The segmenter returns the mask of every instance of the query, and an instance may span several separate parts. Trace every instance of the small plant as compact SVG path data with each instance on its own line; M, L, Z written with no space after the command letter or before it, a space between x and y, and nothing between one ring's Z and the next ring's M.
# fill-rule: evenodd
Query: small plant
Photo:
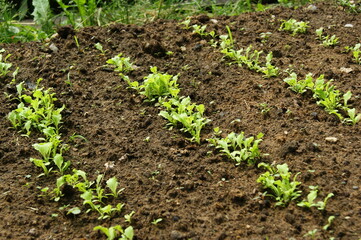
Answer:
M190 29L190 25L189 27L191 20L192 19L188 18L187 19L180 23L180 24L184 26L183 29L187 29L186 30Z
M316 235L316 234L318 231L318 229L314 229L307 232L307 233L302 236L305 237L312 237L310 238L315 239Z
M285 82L290 86L289 88L295 92L301 94L305 92L309 89L313 87L314 83L313 82L312 74L307 74L304 80L297 80L297 74L295 73L291 73L289 77L284 79L284 83Z
M323 230L327 231L332 224L335 218L335 216L330 216L328 219L328 223L327 224L323 226Z
M324 210L326 206L326 204L329 198L330 198L335 195L333 193L329 193L325 198L323 201L320 201L316 203L314 201L317 197L318 190L318 186L310 186L308 187L312 190L310 192L307 196L307 200L304 200L298 203L297 205L301 207L305 207L309 208L313 207L317 207L318 210Z
M361 119L361 114L356 114L356 112L355 108L352 108L347 110L348 118L346 118L345 117L344 122L348 124L354 125L360 121Z
M58 133L59 127L60 122L61 124L61 111L66 107L64 106L55 110L54 102L58 99L54 97L54 93L50 93L51 89L44 90L40 88L36 88L31 95L23 94L24 89L25 90L23 81L21 83L16 86L20 103L16 109L12 111L8 114L8 118L12 124L14 128L19 128L23 131L25 130L27 135L30 135L32 127L33 128L37 129L41 132L49 127L54 126L55 128L55 132ZM39 78L38 83L42 80Z
M276 206L285 206L291 201L297 199L301 195L301 191L297 189L301 182L296 181L297 176L301 173L297 173L291 180L291 174L287 164L277 165L276 168L268 164L264 163L260 163L257 167L262 167L267 169L268 171L262 174L257 180L257 182L262 184L264 188L270 191L270 192L265 191L265 195L275 198L276 202Z
M133 215L135 214L135 211L133 211L129 214L124 215L124 218L126 222L131 223L132 219L131 221Z
M346 46L345 48L347 52L352 51L353 58L355 62L355 63L360 64L361 64L361 52L360 47L361 49L361 44L359 43L357 44L353 47Z
M107 240L112 240L116 239L120 234L122 236L118 239L121 240L132 240L134 236L134 231L132 226L127 227L125 230L119 225L114 226L107 228L99 225L99 226L94 227L93 231L97 231L97 230L102 232L107 236Z
M157 225L159 223L163 221L163 219L161 218L157 218L159 219L155 219L151 222L153 225Z
M1 53L5 52L5 50L4 49L0 49L0 73L0 77L7 76L5 75L11 71L9 70L12 66L12 64L11 63L7 63L6 61L11 55L12 54L8 54L3 60L3 55Z
M161 97L165 97L170 96L174 98L177 97L180 90L178 87L177 81L178 79L178 75L174 76L167 74L158 73L157 67L151 67L150 69L152 73L145 77L144 80L143 84L138 87L140 91L140 94L145 95L149 101L153 101Z
M258 70L264 74L263 78L269 78L278 76L279 72L279 68L272 65L273 53L271 52L269 52L266 57L266 63L265 67L262 67Z
M269 113L272 108L273 107L271 107L266 103L261 103L260 102L259 107L261 111L261 114L264 115L270 114Z
M294 36L299 33L306 33L308 27L308 22L298 21L294 19L293 19L286 20L282 20L282 23L279 29L278 30L291 32L293 36Z
M105 54L105 50L103 50L103 46L98 42L99 43L94 44L94 47L98 50L103 54Z
M355 1L349 0L336 0L337 3L341 6L346 8L351 12L356 13L360 13L361 11L361 7L356 4Z
M172 128L173 126L177 128L179 124L182 125L180 130L188 133L192 136L191 141L195 141L196 143L200 143L200 134L201 130L205 125L211 121L203 116L205 109L203 104L198 105L191 103L191 99L189 97L183 98L177 99L172 98L168 101L163 101L162 104L166 109L166 111L162 111L158 114L165 118L169 121L168 125Z
M128 57L122 57L123 54L121 53L116 56L106 61L106 63L111 64L115 66L115 68L114 70L121 73L122 74L124 74L134 70L134 66L133 65L130 61L130 58Z
M322 27L316 30L316 34L319 40L322 41L322 45L326 47L329 47L337 45L339 42L338 43L338 38L334 35L331 36L331 37L328 35L324 36L323 34L323 30L324 30Z
M193 33L199 34L201 36L207 36L207 33L205 32L207 25L199 26L201 25L194 24L196 25L192 25L193 31Z
M259 133L256 138L252 137L246 138L243 132L239 134L232 132L227 137L223 138L215 138L207 139L210 144L218 149L228 157L233 160L236 161L237 165L243 162L247 162L250 165L254 165L258 161L261 156L261 154L258 147L260 142L262 141L263 134Z
M107 187L111 190L111 193L109 195L113 196L114 198L118 198L119 194L125 189L123 188L118 190L117 188L119 183L118 182L116 177L111 177L113 178L108 179L106 182Z
M261 41L262 43L266 43L272 34L271 32L262 32L261 34L260 32L260 37L262 40Z

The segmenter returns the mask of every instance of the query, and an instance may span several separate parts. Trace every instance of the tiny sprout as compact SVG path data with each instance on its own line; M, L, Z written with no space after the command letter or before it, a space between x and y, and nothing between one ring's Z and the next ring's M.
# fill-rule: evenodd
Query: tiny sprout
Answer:
M99 43L94 44L95 48L101 52L103 54L106 52L103 50L103 46L98 42Z
M330 227L332 223L335 218L335 216L331 216L328 218L328 222L324 227L323 225L323 230L327 231L329 227Z
M164 220L161 218L157 218L159 219L154 219L151 223L154 225L156 225L162 221Z
M133 211L129 214L124 215L125 221L129 223L131 223L131 219L132 217L135 213L135 211Z
M80 208L76 207L69 209L67 213L67 215L71 214L76 215L80 214L81 212Z

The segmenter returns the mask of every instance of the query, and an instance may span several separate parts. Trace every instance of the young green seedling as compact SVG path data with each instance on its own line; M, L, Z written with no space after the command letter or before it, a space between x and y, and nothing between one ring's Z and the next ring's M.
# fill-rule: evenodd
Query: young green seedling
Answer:
M355 62L358 64L361 64L361 44L359 43L357 44L353 47L346 46L345 48L347 52L351 51Z
M0 77L7 76L5 75L11 71L9 70L12 66L12 64L11 63L7 63L6 61L11 55L12 54L8 54L3 60L3 56L4 55L0 54ZM1 48L0 53L5 52L5 51L6 50L2 49Z
M181 28L188 30L189 29L190 29L189 23L190 25L191 20L192 19L188 18L187 19L180 23L180 24L184 26L184 27Z
M122 188L118 190L117 187L118 189L118 184L119 184L116 177L111 177L113 178L108 179L106 183L107 187L111 190L111 194L107 194L113 196L114 198L118 198L119 194L125 189L123 188Z
M94 47L98 50L103 54L105 54L105 50L104 52L103 47L99 42L95 44L94 43Z
M134 231L132 226L127 227L125 230L119 225L114 226L107 228L99 225L99 226L94 227L94 231L98 230L102 232L107 236L107 240L114 240L121 234L120 240L132 240L134 236Z
M71 164L71 162L69 161L64 161L63 156L60 154L56 154L53 159L53 160L55 164L58 168L61 175L63 175L66 170L68 169Z
M209 34L205 31L207 27L207 25L200 26L196 24L194 25L192 25L193 31L193 33L195 33L201 36L202 37L204 37L208 35Z
M268 164L264 163L260 163L257 167L262 167L267 169L268 171L262 174L257 180L257 182L262 184L263 188L267 189L271 192L265 192L266 196L270 196L276 199L276 206L285 206L291 201L297 199L301 195L301 191L297 189L301 182L296 181L297 176L301 173L297 173L291 180L291 174L287 164L277 165L276 168Z
M227 137L223 138L219 138L215 137L216 138L207 139L211 146L217 147L215 148L220 150L220 152L224 153L226 156L235 161L237 165L241 164L242 162L246 162L250 165L254 165L260 158L261 154L258 147L259 144L262 140L263 134L259 133L256 138L252 137L246 138L243 132L239 134L232 132Z
M317 207L318 210L324 210L326 206L326 204L329 198L330 198L335 195L333 193L329 193L325 198L323 201L320 201L316 203L314 202L317 197L318 190L318 186L309 186L309 187L311 190L309 194L307 196L307 200L304 200L298 203L297 205L301 207L305 207L309 208L313 207Z
M106 61L106 63L111 64L115 66L115 69L113 70L120 72L121 74L126 73L127 73L134 70L134 66L133 65L130 61L130 58L128 57L122 57L123 54L121 53L116 56Z
M197 142L199 145L200 141L200 134L201 130L205 125L211 121L211 120L204 117L203 116L205 109L203 104L197 105L191 102L190 97L184 98L177 99L172 98L168 101L160 103L165 107L166 107L166 111L162 111L158 114L165 118L169 121L168 125L172 128L173 126L176 127L180 124L183 126L180 130L188 133L193 137L189 140Z
M338 43L338 38L334 35L331 36L331 37L328 35L324 36L323 34L323 30L324 30L322 27L316 30L317 40L318 38L321 42L322 40L322 45L326 47L329 47L337 45L339 42Z
M308 27L308 22L298 21L294 19L293 19L286 20L282 20L282 23L279 29L278 30L291 32L293 36L294 36L299 33L306 33Z
M263 73L265 75L262 77L266 78L269 78L278 76L279 72L279 68L272 65L273 52L269 52L266 57L266 65L265 67L261 67L259 71Z
M140 92L140 94L145 95L149 101L154 101L161 97L166 97L170 96L174 98L176 98L177 97L180 90L178 87L177 81L178 79L178 75L175 76L167 74L158 73L157 67L151 67L150 69L152 73L145 77L144 80L143 84L139 86Z

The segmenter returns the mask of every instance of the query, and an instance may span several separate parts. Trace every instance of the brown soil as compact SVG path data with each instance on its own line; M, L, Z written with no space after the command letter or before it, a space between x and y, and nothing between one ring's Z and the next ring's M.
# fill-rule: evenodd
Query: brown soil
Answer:
M43 87L53 87L60 104L66 105L63 115L62 137L72 147L65 154L75 168L85 170L92 180L100 173L105 173L106 177L117 176L124 191L120 200L125 203L124 214L135 211L132 224L137 239L305 239L304 234L313 229L318 229L315 239L359 239L361 235L361 150L360 146L361 136L360 125L348 126L328 114L307 94L303 96L295 94L283 83L284 73L277 78L265 79L258 73L222 61L222 54L203 39L182 28L177 22L160 20L143 26L114 25L104 28L93 27L75 31L64 29L48 43L31 43L0 45L13 55L8 60L21 69L16 82L25 81L29 87L39 78L44 78ZM353 94L352 106L361 111L361 66L353 63L350 55L343 52L343 48L360 42L361 18L333 5L317 4L317 10L304 7L295 10L280 8L232 17L219 17L216 23L207 16L192 17L192 24L206 24L219 35L226 34L225 25L230 26L238 48L252 44L255 49L274 52L274 63L283 70L290 68L303 76L308 73L325 74L327 79L334 78L334 85L343 92L351 90ZM106 239L92 228L98 225L109 226L118 224L127 226L122 215L100 222L95 213L83 214L73 217L58 209L65 205L82 206L78 195L55 202L40 196L39 188L55 186L56 175L37 178L40 171L28 159L38 155L31 145L39 140L36 132L28 139L12 128L5 116L18 105L1 94L0 174L0 239ZM212 135L212 129L218 126L226 133L243 131L248 135L266 134L260 146L263 153L270 154L261 161L278 164L287 163L293 173L301 172L298 180L302 182L303 198L308 194L308 185L318 185L322 199L331 192L336 195L329 200L325 211L301 208L292 203L285 207L275 207L273 199L260 197L263 190L256 180L264 170L244 165L237 166L232 162L209 147L205 139ZM129 75L131 79L140 81L150 73L149 66L157 66L160 71L179 75L181 95L192 97L192 101L206 105L206 116L213 120L202 132L202 142L199 146L186 140L187 136L178 131L165 129L166 121L158 115L159 108L144 102L137 92L129 89L116 73L104 67L106 60L120 53L129 56L138 68ZM292 18L310 22L309 33L295 36L278 31L280 20ZM327 34L340 37L340 45L333 48L324 48L315 37L314 30L323 26ZM0 82L1 92L15 95L15 85L10 84L11 74ZM337 217L328 231L321 230L330 215ZM74 133L84 136L89 142L67 140ZM266 103L272 108L267 115L261 114L260 103ZM99 41L107 51L104 56L93 47ZM267 43L261 43L261 32L272 32ZM54 52L48 48L51 42L60 50ZM326 137L336 137L338 142L326 142ZM150 223L159 217L164 220L156 225ZM350 73L341 72L342 67L353 69ZM114 163L114 168L106 169L108 163ZM75 44L74 34L79 42L79 50ZM165 55L166 50L174 52L171 56ZM353 28L346 28L344 24L353 24ZM66 83L69 75L70 84Z

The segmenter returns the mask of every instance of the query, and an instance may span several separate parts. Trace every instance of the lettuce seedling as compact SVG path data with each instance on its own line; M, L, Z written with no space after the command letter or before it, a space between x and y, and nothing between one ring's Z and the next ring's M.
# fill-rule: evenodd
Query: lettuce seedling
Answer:
M10 70L9 70L12 66L12 64L11 63L7 63L6 61L11 55L12 54L8 54L3 60L3 56L4 55L0 54L0 77L2 77L6 75L6 74L10 72ZM1 49L0 52L1 53L5 51L4 49Z
M291 172L289 172L288 164L277 165L276 168L265 163L260 163L257 167L262 167L267 169L268 171L262 174L257 180L257 182L262 184L264 188L269 190L270 192L265 191L265 195L275 198L276 202L276 206L285 206L291 201L297 199L301 195L301 191L297 189L301 182L295 181L300 172L295 175L291 181Z
M124 190L124 188L117 190L118 184L119 184L116 177L111 177L113 178L108 179L106 183L107 187L111 190L111 194L107 194L110 195L111 195L115 198L118 198L119 194Z
M115 68L114 70L119 72L122 73L127 73L134 70L134 66L133 65L130 61L130 58L128 57L122 57L122 53L121 53L116 56L106 61L106 63L111 64L115 66Z
M345 48L347 52L350 51L352 51L352 53L354 60L357 64L361 64L361 44L359 43L357 44L353 47L346 46Z
M294 73L291 73L289 77L284 79L284 83L285 82L290 86L289 88L295 92L301 94L312 88L314 84L313 81L312 75L311 73L307 74L304 80L297 80L297 74L293 72Z
M55 164L58 168L61 175L63 175L66 170L68 169L71 164L71 162L69 161L64 161L63 156L60 154L56 154L53 159L53 160Z
M329 36L330 35L323 36L323 31L324 29L322 27L316 30L317 39L321 40L322 41L322 45L326 47L334 46L338 44L338 39L335 35Z
M265 78L269 78L278 76L279 72L279 68L274 66L271 62L272 62L273 54L272 52L269 52L266 57L266 65L265 67L261 67L260 70L264 75L263 77Z
M193 31L193 33L195 33L201 36L202 37L204 37L208 35L209 34L205 31L207 27L207 25L204 25L200 26L196 24L194 25L192 25Z
M304 200L298 203L297 206L310 208L313 207L317 207L318 210L324 210L326 206L326 204L329 198L330 198L335 195L333 193L329 193L325 198L323 201L320 201L316 203L314 201L317 197L318 190L318 186L309 186L309 187L311 190L309 194L307 196L307 200Z
M262 141L263 134L259 133L256 138L252 137L246 138L243 131L239 134L232 132L226 137L221 139L217 138L207 139L211 146L215 146L217 150L218 149L228 157L233 160L236 161L237 165L241 164L242 162L246 162L250 165L254 165L258 161L261 156L261 154L258 147L260 142Z
M51 142L45 142L47 143L43 143L33 144L34 149L36 149L42 156L45 162L49 162L50 160L51 155L53 147L53 143Z
M50 175L49 174L52 170L51 166L50 168L46 167L50 165L50 162L45 161L44 159L40 159L30 158L30 160L35 166L40 167L43 169L44 173L39 175L39 177L44 175L46 176Z
M200 141L200 134L201 130L205 125L211 121L211 120L204 117L203 116L205 109L203 104L197 105L191 102L190 97L185 98L183 97L179 99L172 98L168 101L163 101L161 104L166 107L166 111L160 111L159 115L167 119L169 122L168 126L173 127L177 127L180 123L183 127L179 130L191 134L192 138L189 140L197 142L199 145Z
M354 125L360 121L361 119L361 114L357 114L356 116L356 112L355 108L352 108L347 110L348 118L346 118L345 117L344 122L349 124Z
M178 87L177 81L178 79L178 75L175 76L167 74L158 73L157 68L158 67L151 67L150 70L152 73L145 77L144 83L140 86L139 85L140 93L140 94L145 95L149 101L153 101L161 97L165 97L170 96L174 98L176 98L177 97L180 90Z
M298 21L294 19L290 19L288 20L282 20L282 23L279 29L281 31L286 31L291 32L293 36L294 36L299 33L306 33L308 27L308 22Z
M102 232L107 236L107 240L115 240L121 233L121 238L120 236L119 240L132 240L134 236L134 231L132 226L127 227L124 231L120 225L118 225L107 228L99 225L99 226L94 227L94 231L98 230Z

